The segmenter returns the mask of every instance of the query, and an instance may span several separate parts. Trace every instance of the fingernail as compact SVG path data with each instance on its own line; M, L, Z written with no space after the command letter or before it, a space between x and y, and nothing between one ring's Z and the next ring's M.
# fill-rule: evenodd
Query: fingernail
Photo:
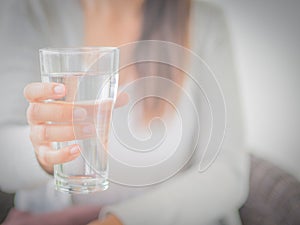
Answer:
M79 146L72 146L70 150L70 154L74 155L79 153L80 151L79 150Z
M63 85L59 84L60 85L56 85L54 88L55 95L56 94L63 94L65 90Z
M87 113L85 109L81 108L75 108L73 113L74 119L83 119L85 118Z
M88 126L84 126L83 129L83 133L86 134L92 134L94 130L94 126L92 125L86 125Z

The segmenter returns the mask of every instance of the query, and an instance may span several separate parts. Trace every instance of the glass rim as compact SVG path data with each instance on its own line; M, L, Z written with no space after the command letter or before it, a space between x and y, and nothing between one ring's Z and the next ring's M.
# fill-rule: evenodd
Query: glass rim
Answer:
M103 52L110 52L119 51L119 49L118 47L100 46L84 46L82 47L63 47L61 48L57 47L51 48L53 47L48 47L39 49L39 52L42 53L52 53L61 54L84 53Z

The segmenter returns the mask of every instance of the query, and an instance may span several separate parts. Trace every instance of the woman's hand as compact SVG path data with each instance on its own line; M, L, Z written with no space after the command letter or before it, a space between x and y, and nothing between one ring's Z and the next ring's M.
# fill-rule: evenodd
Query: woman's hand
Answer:
M53 174L53 164L59 164L73 160L80 155L79 146L75 145L68 146L63 148L58 151L51 148L51 142L60 142L71 141L75 139L74 128L71 122L74 120L84 120L86 113L85 109L77 107L71 104L55 104L55 102L46 102L43 100L54 99L59 99L65 96L66 92L64 85L56 83L31 83L24 88L24 96L29 102L29 106L27 110L27 119L30 126L30 139L34 148L38 161L46 172ZM76 128L76 131L80 130L80 133L76 132L76 139L83 138L87 138L93 136L93 129L87 125L80 125L79 129ZM128 101L128 95L125 93L120 93L116 102L115 107L119 107L125 105ZM49 122L55 122L55 124L49 124ZM70 122L69 124L65 122Z

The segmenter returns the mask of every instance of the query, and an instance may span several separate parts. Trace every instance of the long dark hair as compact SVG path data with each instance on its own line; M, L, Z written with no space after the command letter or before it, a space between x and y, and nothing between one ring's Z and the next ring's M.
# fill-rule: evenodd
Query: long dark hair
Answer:
M157 40L175 43L184 47L189 47L189 22L190 16L191 0L145 0L143 4L144 16L141 37L140 35L140 40ZM184 82L185 75L180 71L172 66L158 63L152 63L150 62L142 65L136 65L139 76L145 76L145 70L150 71L154 71L154 73L147 75L154 76L160 76L171 80L182 86ZM166 103L159 98L145 98L143 101L145 119L148 120L156 116L161 116L166 110ZM179 99L178 98L180 94L175 91L171 88L167 88L167 90L154 81L154 83L145 85L146 86L141 87L141 91L146 92L153 88L158 93L163 91L167 98ZM155 54L163 54L167 57L181 57L172 55L170 50L165 51L162 53L160 49L151 49ZM141 52L145 55L145 50ZM135 52L139 52L138 48Z

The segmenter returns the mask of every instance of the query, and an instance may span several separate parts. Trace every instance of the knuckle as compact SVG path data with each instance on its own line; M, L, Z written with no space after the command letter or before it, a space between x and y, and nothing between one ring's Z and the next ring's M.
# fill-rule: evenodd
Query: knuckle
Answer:
M30 138L32 142L37 143L45 143L47 140L47 133L46 133L47 131L46 126L42 125L36 125L31 127Z
M41 111L41 107L40 104L36 103L33 103L32 106L32 115L34 116L39 115Z
M31 103L27 108L26 113L26 117L28 122L30 123L32 118L31 117L31 109L32 111L31 107Z
M28 101L29 99L28 93L29 87L29 85L26 85L23 90L23 95Z
M38 114L39 116L40 112L40 104L36 103L30 103L30 104L27 110L27 117L29 121L34 121Z

